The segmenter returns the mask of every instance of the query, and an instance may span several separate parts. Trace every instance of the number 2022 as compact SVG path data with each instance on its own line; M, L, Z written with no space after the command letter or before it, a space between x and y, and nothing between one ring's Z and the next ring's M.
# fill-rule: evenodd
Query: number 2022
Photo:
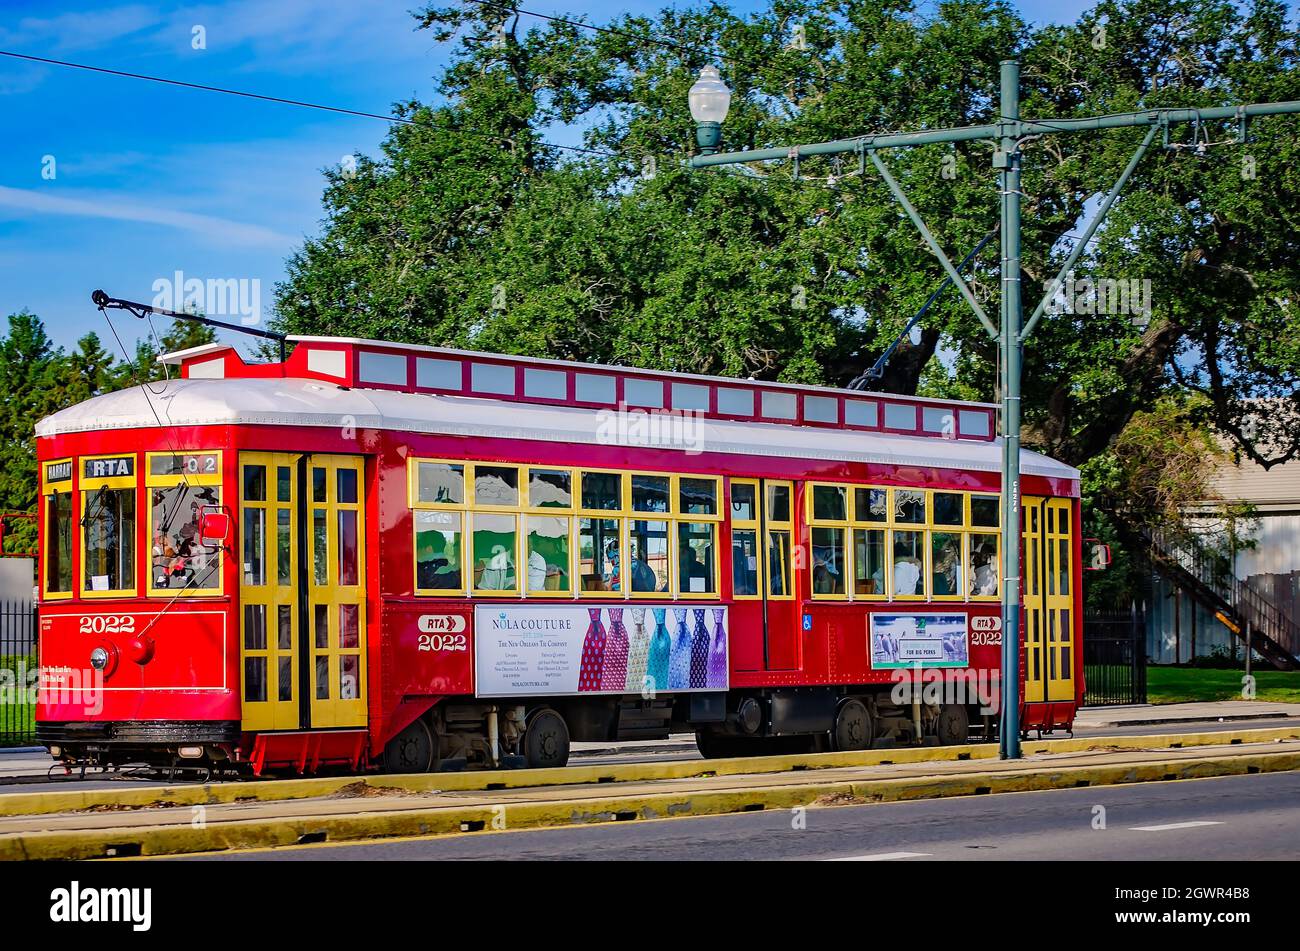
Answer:
M135 618L130 615L95 615L93 616L81 616L79 620L79 631L83 634L134 634Z
M467 651L467 638L465 634L420 634L418 647L419 651Z

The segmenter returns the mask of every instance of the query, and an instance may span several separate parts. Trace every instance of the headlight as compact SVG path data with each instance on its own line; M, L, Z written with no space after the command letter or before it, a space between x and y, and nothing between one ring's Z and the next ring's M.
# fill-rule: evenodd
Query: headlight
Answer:
M107 666L109 661L109 653L104 647L97 647L90 653L90 662L93 668L102 672Z

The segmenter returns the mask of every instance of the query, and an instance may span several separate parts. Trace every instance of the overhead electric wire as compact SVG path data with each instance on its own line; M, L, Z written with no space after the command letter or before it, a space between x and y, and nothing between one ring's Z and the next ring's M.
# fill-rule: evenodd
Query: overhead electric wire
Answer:
M357 117L374 119L395 123L417 125L419 120L401 116L368 112L223 87L119 70L87 64L36 56L0 49L0 56L42 64L82 70L102 74L215 93ZM541 141L539 146L573 152L619 158L618 153ZM458 128L455 133L500 141L509 139L502 135Z

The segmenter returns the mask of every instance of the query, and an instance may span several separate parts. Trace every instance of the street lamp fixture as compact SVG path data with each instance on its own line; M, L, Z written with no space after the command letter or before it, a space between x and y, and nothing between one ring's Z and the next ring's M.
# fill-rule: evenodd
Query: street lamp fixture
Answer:
M731 98L731 91L722 80L716 67L708 65L701 70L700 75L689 91L689 104L691 113L697 124L696 141L704 154L716 153L721 137L721 124L728 114Z

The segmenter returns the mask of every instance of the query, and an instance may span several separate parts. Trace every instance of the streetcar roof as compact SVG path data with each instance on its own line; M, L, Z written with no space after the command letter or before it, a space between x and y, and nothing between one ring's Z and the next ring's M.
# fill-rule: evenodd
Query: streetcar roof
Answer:
M47 437L71 433L166 426L245 425L336 427L345 425L368 429L596 445L603 443L682 451L702 445L703 451L765 457L787 457L920 467L1001 471L1001 441L955 440L867 431L700 418L691 420L697 440L683 441L682 417L664 413L657 428L653 412L635 411L628 414L637 433L633 442L609 437L618 413L608 410L374 389L350 389L322 381L289 378L235 379L174 379L100 395L45 417L36 426L37 436ZM1038 453L1021 450L1021 472L1050 478L1079 479L1079 470Z

